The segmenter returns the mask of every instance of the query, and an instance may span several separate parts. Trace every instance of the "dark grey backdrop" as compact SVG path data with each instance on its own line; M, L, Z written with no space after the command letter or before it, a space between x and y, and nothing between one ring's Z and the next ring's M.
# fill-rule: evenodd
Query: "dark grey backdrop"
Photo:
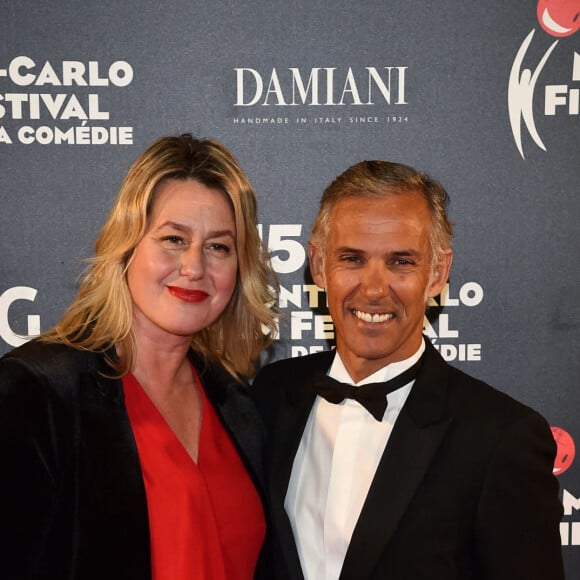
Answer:
M426 329L450 361L531 405L574 440L580 440L580 317L578 256L580 247L579 149L580 33L557 38L539 24L536 2L387 1L365 0L354 4L340 0L213 2L145 0L43 3L25 0L3 3L0 34L0 355L19 342L18 334L37 333L56 322L75 293L76 281L126 170L134 158L157 136L187 131L221 140L237 155L258 193L264 238L271 246L282 285L280 338L271 357L291 356L328 346L329 326L304 269L304 248L320 194L331 179L355 161L376 158L405 162L429 172L446 186L452 198L451 215L456 225L455 260L443 316ZM562 526L563 550L570 578L580 570L580 464L574 463L569 445L560 479L566 510ZM333 69L333 93L327 96L328 69ZM125 144L115 144L113 136L123 132ZM296 79L303 81L307 93L301 97ZM87 68L71 77L70 68ZM379 74L384 90L371 79Z

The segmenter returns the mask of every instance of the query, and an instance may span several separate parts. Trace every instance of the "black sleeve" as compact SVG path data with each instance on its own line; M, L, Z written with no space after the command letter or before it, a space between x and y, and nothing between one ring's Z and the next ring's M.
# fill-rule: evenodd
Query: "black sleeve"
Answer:
M559 525L562 514L562 507L558 495L558 483L552 472L556 450L555 444L548 424L538 413L531 412L515 422L498 443L488 468L480 499L477 522L478 543L483 570L483 577L496 580L517 578L563 580L564 576Z
M57 506L60 481L60 457L57 428L62 406L42 375L15 357L5 357L0 362L0 558L3 577L14 579L29 578L41 558Z

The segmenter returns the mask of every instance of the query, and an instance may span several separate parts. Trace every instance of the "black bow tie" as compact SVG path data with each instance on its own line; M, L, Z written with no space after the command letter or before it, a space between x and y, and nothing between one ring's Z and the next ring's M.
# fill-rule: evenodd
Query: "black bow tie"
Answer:
M338 404L346 398L353 399L366 408L374 417L378 421L382 421L387 405L386 395L400 388L415 379L422 363L422 356L414 365L402 373L386 382L372 383L356 386L340 382L324 374L317 374L313 380L313 386L317 393L331 403Z

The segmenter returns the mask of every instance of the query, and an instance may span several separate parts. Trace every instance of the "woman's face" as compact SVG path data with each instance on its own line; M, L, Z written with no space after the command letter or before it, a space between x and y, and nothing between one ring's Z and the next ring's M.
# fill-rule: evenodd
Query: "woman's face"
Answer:
M134 329L138 337L146 336L153 340L166 342L168 337L190 339L194 334L213 323L225 309L236 287L237 273L236 232L233 211L225 195L219 190L209 188L193 180L173 180L165 183L158 190L145 235L135 248L127 273L128 286L133 301Z

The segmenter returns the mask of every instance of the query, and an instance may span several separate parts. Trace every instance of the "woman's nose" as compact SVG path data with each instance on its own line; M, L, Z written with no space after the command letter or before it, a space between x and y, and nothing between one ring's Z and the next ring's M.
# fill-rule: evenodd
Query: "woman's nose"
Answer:
M200 279L205 274L205 257L201 248L197 248L192 245L185 251L181 255L180 275L187 277L189 279Z

